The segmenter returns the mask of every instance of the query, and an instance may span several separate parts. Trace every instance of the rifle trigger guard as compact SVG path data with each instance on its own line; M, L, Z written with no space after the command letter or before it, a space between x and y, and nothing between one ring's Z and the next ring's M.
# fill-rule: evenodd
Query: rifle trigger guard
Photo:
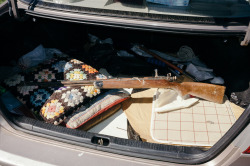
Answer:
M94 83L94 87L98 89L101 89L103 86L103 82L101 81L95 81Z

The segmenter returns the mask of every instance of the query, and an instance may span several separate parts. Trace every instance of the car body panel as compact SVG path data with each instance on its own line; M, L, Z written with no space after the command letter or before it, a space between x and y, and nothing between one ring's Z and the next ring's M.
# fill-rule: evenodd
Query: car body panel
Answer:
M145 159L122 155L100 151L66 143L62 141L58 141L51 139L44 138L37 136L18 131L12 128L4 118L0 114L0 146L1 152L6 154L0 157L0 162L5 162L9 161L8 165L9 164L15 164L15 162L19 162L28 164L41 163L56 165L79 165L83 164L92 165L96 165L100 164L107 165L118 165L122 166L129 165L174 165L178 166L183 164L172 163ZM234 142L229 145L222 153L212 160L206 163L200 165L208 166L213 165L229 165L234 162L239 160L244 163L248 159L250 155L242 155L242 149L235 145L244 139L245 141L245 135L241 135L236 138ZM13 160L9 160L5 158L9 154L17 156L18 161ZM250 124L244 131L243 134L250 131Z

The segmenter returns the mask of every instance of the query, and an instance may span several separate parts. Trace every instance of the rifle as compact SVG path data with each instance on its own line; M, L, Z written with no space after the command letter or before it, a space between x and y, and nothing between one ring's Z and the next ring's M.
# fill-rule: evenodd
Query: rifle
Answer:
M150 88L168 88L176 90L179 94L179 95L183 96L189 94L210 101L218 103L223 103L223 99L225 90L224 86L215 85L211 84L194 82L185 82L179 83L174 81L173 77L149 77L139 78L135 77L137 78L118 78L114 79L92 80L70 81L51 82L37 83L25 83L25 85L30 85L30 84L34 85L47 86L73 86L71 87L78 86L76 87L85 86L93 86L98 89L109 89L132 88L137 89Z

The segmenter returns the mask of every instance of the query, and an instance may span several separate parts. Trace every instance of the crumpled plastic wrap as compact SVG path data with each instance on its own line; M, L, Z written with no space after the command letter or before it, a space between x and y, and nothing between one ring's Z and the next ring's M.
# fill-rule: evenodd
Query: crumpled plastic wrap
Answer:
M243 91L239 92L232 92L230 96L230 101L241 107L246 109L250 104L250 81L249 84L249 88Z

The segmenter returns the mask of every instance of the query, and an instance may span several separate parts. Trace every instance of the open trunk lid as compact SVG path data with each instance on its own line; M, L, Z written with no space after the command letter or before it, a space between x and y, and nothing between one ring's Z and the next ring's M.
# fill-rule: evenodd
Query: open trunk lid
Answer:
M97 16L88 20L91 14L82 14L79 17L70 12L61 15L60 10L56 10L49 14L44 13L52 9L44 7L47 3L39 2L35 8L27 8L27 3L19 1L17 2L19 11L15 7L14 1L11 1L13 10L17 13L22 11L33 18L33 23L30 18L25 23L12 21L7 21L6 26L4 29L10 25L21 25L21 28L16 29L13 27L7 31L12 32L11 40L16 39L14 45L19 49L10 51L13 57L8 57L6 61L10 61L26 52L37 44L43 43L46 47L53 47L60 48L64 53L69 49L68 53L79 56L82 45L79 41L84 42L87 32L95 33L103 38L110 37L116 41L120 39L126 42L131 41L144 44L152 48L163 50L166 46L173 47L169 50L175 50L184 44L190 45L200 54L204 54L202 58L207 63L220 75L226 78L226 84L229 88L228 94L236 89L237 84L241 77L244 83L249 82L248 76L250 71L248 66L249 54L249 47L240 47L238 39L244 37L243 45L247 45L249 38L247 31L248 25L239 25L225 28L221 25L210 25L215 28L211 31L207 29L207 25L191 25L185 23L186 27L182 27L184 24L177 23L180 28L176 30L174 25L163 22L153 26L154 22L146 21L140 22L140 20L126 19L126 25L122 24L120 18L114 18L121 22L114 21L103 23L108 20L107 17ZM249 124L250 114L250 110L249 106L234 124L218 142L208 149L203 147L191 146L182 146L157 144L125 139L104 135L82 131L69 129L61 126L56 126L26 117L16 117L11 114L2 106L1 115L16 129L28 133L56 140L62 140L67 143L112 153L149 159L170 162L186 164L199 164L207 162L219 155L244 129ZM95 26L61 22L56 20L54 21L39 18L44 17L72 22L82 22L88 24L111 26L106 28ZM182 32L198 33L198 36L183 35ZM2 47L3 53L8 55L8 51ZM114 27L130 28L131 30L115 28ZM162 33L171 31L175 34ZM16 18L20 18L18 14L14 14ZM216 34L222 34L218 37L214 36ZM79 33L73 34L77 29ZM9 46L8 41L4 46ZM149 22L153 24L146 26ZM22 46L17 45L23 42ZM30 41L35 41L32 45ZM140 30L149 30L147 31L137 31ZM84 33L81 37L80 32ZM211 48L216 50L212 52ZM138 21L137 25L133 24ZM102 18L106 18L103 22ZM162 40L167 41L162 43ZM213 36L206 36L210 34Z

